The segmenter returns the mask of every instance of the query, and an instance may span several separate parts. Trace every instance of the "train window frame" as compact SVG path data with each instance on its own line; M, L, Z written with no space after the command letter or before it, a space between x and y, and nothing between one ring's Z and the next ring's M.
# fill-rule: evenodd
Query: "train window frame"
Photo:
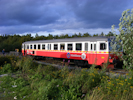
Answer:
M93 51L93 43L90 43L90 50Z
M51 50L51 44L49 44L51 43L47 44L48 50Z
M90 43L86 42L84 44L85 47L84 48L85 52L86 51L90 50L87 48L89 47L88 44ZM87 47L86 45L87 43Z
M73 50L73 43L67 43L67 50ZM68 48L71 47L71 49ZM70 45L72 46L69 46Z
M30 48L31 49L33 49L33 45L31 43Z
M37 49L37 47L35 43L34 45L34 49Z
M81 51L82 49L82 43L76 43L75 44L75 50L77 51ZM76 47L80 44L80 50L78 47Z
M40 50L41 49L41 45L39 43L38 45L38 49Z
M65 50L65 43L61 43L60 46L60 50ZM63 47L63 48L62 49L62 47Z
M54 44L54 50L58 50L58 44Z
M102 50L106 50L107 48L107 44L103 42L100 42L99 49ZM104 46L101 45L104 44Z
M42 44L42 50L45 50L46 48L45 44ZM44 47L44 48L43 49L43 47Z
M97 47L95 46L97 46L95 42L94 44L94 51L98 50L97 49Z
M27 49L29 49L29 45L27 45Z

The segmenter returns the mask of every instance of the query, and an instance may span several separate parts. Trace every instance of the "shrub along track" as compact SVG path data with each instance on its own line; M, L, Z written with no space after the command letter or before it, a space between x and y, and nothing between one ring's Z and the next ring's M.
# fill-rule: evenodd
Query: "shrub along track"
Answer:
M86 68L87 71L89 71L89 67L90 69L91 65L84 66L82 67L83 66L78 66L73 63L75 62L71 62L68 60L59 59L49 58L45 58L45 60L38 60L40 59L33 60L36 62L40 64L49 65L56 67L60 69L64 67L65 66L69 68L67 69L74 69L78 68L79 69ZM125 77L126 79L126 76L128 73L129 72L123 69L119 69L115 68L116 69L108 69L106 70L106 74L112 77L119 77L120 75ZM99 68L99 71L101 71L101 68L98 66L94 67L97 68Z

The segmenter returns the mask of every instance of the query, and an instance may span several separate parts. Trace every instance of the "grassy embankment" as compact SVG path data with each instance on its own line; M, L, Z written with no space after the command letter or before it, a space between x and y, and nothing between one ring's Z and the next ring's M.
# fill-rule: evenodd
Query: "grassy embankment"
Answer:
M68 70L68 68L64 67L62 69L58 69L54 67L37 64L32 62L34 61L30 58L25 58L19 59L19 58L14 56L14 57L9 56L3 57L1 55L0 60L0 74L4 74L6 73L10 74L8 76L0 77L0 98L4 100L14 99L35 100L81 100L79 99L86 100L108 100L106 99L113 100L129 100L133 99L133 74L129 75L130 78L124 79L126 78L121 77L117 78L111 78L106 75L104 69L99 73L98 74L98 70L93 67L91 67L89 72L85 70L87 69L78 70L78 68L74 70ZM16 74L13 77L12 73Z

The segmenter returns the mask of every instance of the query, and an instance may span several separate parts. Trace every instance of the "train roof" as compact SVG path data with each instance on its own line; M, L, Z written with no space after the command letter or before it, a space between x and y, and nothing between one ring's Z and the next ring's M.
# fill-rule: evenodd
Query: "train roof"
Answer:
M78 37L74 38L69 38L59 39L45 40L41 40L31 41L27 41L22 44L27 44L40 43L50 43L63 42L76 42L80 41L78 42L85 41L89 41L93 42L98 41L108 41L109 38L112 38L110 37Z

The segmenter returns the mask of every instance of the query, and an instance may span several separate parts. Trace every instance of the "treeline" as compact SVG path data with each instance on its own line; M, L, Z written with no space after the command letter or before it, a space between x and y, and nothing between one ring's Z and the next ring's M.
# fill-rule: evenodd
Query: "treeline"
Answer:
M47 36L39 36L37 33L34 38L33 36L32 38L31 34L24 35L22 36L14 34L16 35L6 35L0 36L0 50L3 51L1 50L5 49L5 52L14 51L16 50L14 49L19 49L19 51L21 51L21 47L22 43L26 41L37 40L41 40L56 39L66 38L81 37L87 37L102 36L113 36L113 34L114 33L110 32L107 34L106 35L102 32L101 34L97 34L91 35L88 33L81 34L81 33L76 34L76 33L70 36L71 35L66 34L58 35L54 35L50 34Z

